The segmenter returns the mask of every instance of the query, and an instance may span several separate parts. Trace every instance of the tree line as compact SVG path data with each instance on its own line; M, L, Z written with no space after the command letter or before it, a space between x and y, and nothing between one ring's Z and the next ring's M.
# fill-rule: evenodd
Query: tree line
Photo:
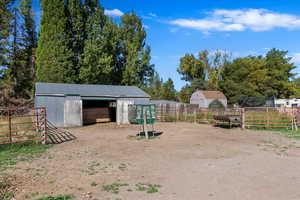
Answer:
M43 82L123 85L133 85L147 88L155 72L154 65L150 63L151 59L151 49L146 43L146 33L141 18L133 12L124 14L118 23L104 14L104 9L100 4L99 0L69 0L65 1L57 0L40 0L42 14L38 34L31 0L22 0L16 5L16 0L3 0L0 6L0 25L1 29L0 36L0 82L2 103L9 99L30 99L33 95L35 81Z
M192 54L187 54L180 59L180 65L178 69L179 74L181 74L183 80L189 82L186 86L182 88L178 95L179 99L184 102L188 102L191 95L196 89L207 90L218 90L223 92L228 99L228 104L237 104L245 97L256 97L265 99L274 97L279 98L284 98L299 97L300 93L300 80L293 71L296 67L291 61L292 58L288 56L288 52L273 48L268 51L266 55L239 57L233 59L230 53L222 52L218 51L210 54L207 50L201 51L196 57Z
M212 53L206 50L199 52L198 55L186 54L180 59L179 66L177 70L182 79L188 83L180 91L176 92L172 79L162 80L151 62L151 47L145 43L147 35L140 17L133 12L124 14L118 22L104 14L104 9L98 0L40 0L42 13L40 24L37 26L31 0L20 0L18 4L15 0L2 0L0 6L0 105L13 104L18 105L28 101L32 102L34 91L34 85L35 81L44 82L90 84L131 85L138 86L150 94L152 99L175 100L188 103L191 95L196 89L207 90L220 90L226 95L230 104L238 103L244 96L252 96L268 98L274 96L278 98L300 97L300 79L292 72L295 68L287 51L272 49L265 55L233 58L230 53L218 51Z

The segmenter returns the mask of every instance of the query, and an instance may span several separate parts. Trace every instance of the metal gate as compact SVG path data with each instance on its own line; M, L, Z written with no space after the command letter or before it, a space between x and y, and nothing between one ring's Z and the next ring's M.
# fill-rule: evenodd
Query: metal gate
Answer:
M38 141L46 144L47 129L46 108L41 107L39 108L0 108L0 144L7 144L28 141Z

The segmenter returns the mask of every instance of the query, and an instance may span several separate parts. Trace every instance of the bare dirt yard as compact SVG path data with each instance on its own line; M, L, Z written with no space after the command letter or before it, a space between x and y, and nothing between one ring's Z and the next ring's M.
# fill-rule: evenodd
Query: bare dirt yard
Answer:
M164 132L160 137L150 140L136 140L127 136L134 135L139 131L139 126L126 126L122 127L97 125L69 129L78 138L73 141L57 145L51 148L40 157L30 161L18 162L17 169L5 171L9 173L15 175L20 181L15 199L36 199L41 196L47 195L68 194L74 195L75 199L82 200L88 199L97 200L211 200L293 200L300 199L300 141L288 138L269 132L234 129L223 129L205 125L186 123L157 123L155 129Z

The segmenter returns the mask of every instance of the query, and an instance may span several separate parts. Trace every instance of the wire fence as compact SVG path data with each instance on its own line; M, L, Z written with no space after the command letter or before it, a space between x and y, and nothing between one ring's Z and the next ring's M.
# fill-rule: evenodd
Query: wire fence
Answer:
M8 144L20 142L31 141L38 141L44 143L46 142L47 128L46 112L46 108L0 108L0 144Z

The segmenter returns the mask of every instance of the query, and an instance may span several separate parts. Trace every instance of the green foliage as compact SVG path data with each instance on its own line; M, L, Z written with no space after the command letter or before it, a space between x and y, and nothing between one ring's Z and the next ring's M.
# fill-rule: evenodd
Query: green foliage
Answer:
M41 21L40 35L38 44L37 55L37 80L41 82L57 82L72 83L76 82L77 77L76 75L76 71L73 67L73 63L74 53L72 50L72 36L71 31L68 26L69 21L68 20L66 12L66 6L63 1L59 0L42 0L41 3L43 13Z
M216 110L225 110L225 107L222 102L221 103L218 99L214 99L209 105L209 109Z
M9 168L13 168L16 163L21 160L29 160L44 153L45 151L51 147L51 145L47 145L37 144L30 142L27 143L17 144L0 145L0 172Z
M157 193L159 188L161 188L161 186L157 184L149 184L139 183L137 184L136 185L136 190L139 191L143 191L141 192L145 191L150 194L153 193Z
M190 98L193 92L197 90L219 90L219 83L222 79L221 74L223 70L225 64L227 63L230 56L228 53L224 52L217 51L212 54L211 54L206 50L199 52L198 58L191 54L187 54L180 59L180 65L177 70L180 75L182 75L182 79L190 83L182 88L178 95L178 97L181 102L188 103L190 102Z
M0 33L0 66L6 66L8 61L7 62L7 58L9 51L8 47L9 41L9 37L11 33L11 22L13 18L12 10L11 9L14 2L14 0L2 0L4 1L0 1L0 28L1 26ZM3 72L0 71L0 79L3 75Z
M141 86L147 84L147 82L152 76L154 72L154 66L150 64L150 59L151 59L150 55L151 51L149 46L147 46L145 42L146 38L146 33L143 27L143 25L140 17L139 17L134 13L123 14L121 21L120 27L122 40L121 45L122 45L121 52L123 56L120 62L123 64L123 73L122 84L127 85L136 85Z
M228 97L229 104L237 103L242 96L259 96L268 97L275 96L278 98L288 98L296 93L292 79L294 75L291 71L296 67L291 63L286 51L282 51L275 49L271 49L265 57L261 56L250 56L243 58L238 58L232 61L226 63L223 70L221 74L222 78L222 81L220 81L220 87L226 97Z
M168 78L170 79L166 80L168 81L164 83L162 87L161 95L161 99L168 100L175 100L173 101L177 100L176 95L176 91L174 87L174 83L173 83L172 79Z
M14 192L12 191L16 188L13 188L13 184L12 181L13 181L11 176L2 176L0 182L0 199L3 200L11 200L14 196Z
M120 188L126 186L128 186L128 184L114 183L110 185L105 185L102 187L103 191L109 192L114 194L118 194L120 192Z

